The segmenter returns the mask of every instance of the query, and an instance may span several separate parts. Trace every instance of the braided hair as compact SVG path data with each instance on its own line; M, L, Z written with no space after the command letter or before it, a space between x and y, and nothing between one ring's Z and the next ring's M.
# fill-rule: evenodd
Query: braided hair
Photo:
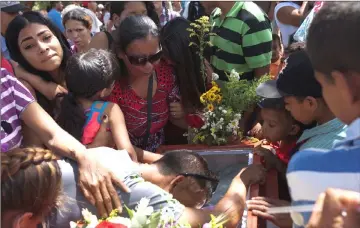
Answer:
M96 95L104 89L109 88L116 81L116 76L120 75L119 71L119 67L116 59L110 52L103 50L90 49L88 52L83 53L79 53L71 57L68 62L65 71L65 80L69 93L61 95L62 99L59 112L57 119L58 124L66 131L78 140L81 140L86 119L84 110L77 100L80 98L94 101L101 99Z
M41 148L18 148L1 154L1 202L2 214L8 211L31 212L35 216L43 216L55 206L59 206L61 199L62 176L61 171L57 162L58 157L49 150ZM6 221L10 224L13 221Z

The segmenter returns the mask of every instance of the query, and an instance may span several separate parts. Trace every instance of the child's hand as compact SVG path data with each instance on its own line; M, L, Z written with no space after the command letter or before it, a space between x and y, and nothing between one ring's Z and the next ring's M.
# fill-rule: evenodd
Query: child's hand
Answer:
M242 169L239 174L239 176L243 183L247 186L258 183L263 184L265 181L266 175L266 171L264 167L262 165L258 165L252 164L247 167Z
M277 199L275 199L264 197L254 197L246 202L248 210L251 211L253 215L257 216L270 221L274 223L276 226L284 228L292 227L292 220L290 216L290 214L271 214L267 213L268 208L272 207L289 206L290 206L290 202L285 201Z
M277 156L272 153L271 149L273 149L269 146L265 145L259 145L254 148L254 153L264 158L265 162L265 166L267 170L275 168L277 168L280 161L277 157Z

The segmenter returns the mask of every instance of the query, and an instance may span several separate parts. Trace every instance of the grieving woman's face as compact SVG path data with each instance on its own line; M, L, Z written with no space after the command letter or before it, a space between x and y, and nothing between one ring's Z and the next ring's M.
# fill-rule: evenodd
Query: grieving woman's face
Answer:
M50 72L56 70L60 67L63 57L63 50L58 39L51 31L47 26L41 24L33 23L27 26L21 30L18 39L18 43L20 51L23 56L29 64L36 69L40 71Z

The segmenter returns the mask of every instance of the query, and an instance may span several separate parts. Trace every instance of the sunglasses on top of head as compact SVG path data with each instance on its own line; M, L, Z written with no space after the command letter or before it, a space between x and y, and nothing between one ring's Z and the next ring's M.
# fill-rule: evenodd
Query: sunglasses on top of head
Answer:
M152 64L156 62L161 59L163 52L161 49L160 51L155 54L147 56L148 57L141 57L131 56L127 55L127 57L129 61L132 65L144 66L148 62Z

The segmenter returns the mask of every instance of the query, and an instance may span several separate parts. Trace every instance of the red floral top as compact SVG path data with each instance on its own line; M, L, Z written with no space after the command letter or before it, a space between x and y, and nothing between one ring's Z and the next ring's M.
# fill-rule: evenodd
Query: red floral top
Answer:
M148 142L144 149L143 144L143 138L146 133L147 125L147 100L138 96L125 79L116 82L112 93L107 100L118 104L124 114L126 125L132 144L145 150L152 151L154 152L164 141L164 128L169 118L169 104L172 102L179 102L179 89L175 82L175 76L173 72L173 68L162 61L155 67L157 85L157 89L155 94L152 99L152 116L151 120L152 122Z

